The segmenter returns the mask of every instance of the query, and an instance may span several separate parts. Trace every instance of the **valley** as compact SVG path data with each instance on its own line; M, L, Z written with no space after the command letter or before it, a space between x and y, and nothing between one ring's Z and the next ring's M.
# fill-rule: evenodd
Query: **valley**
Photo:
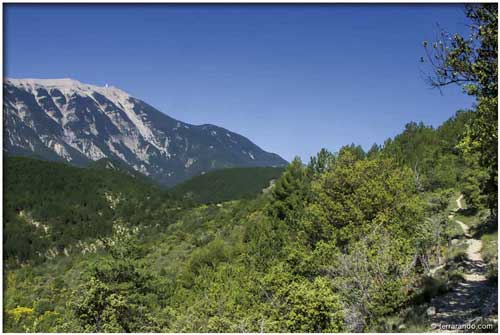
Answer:
M464 195L457 200L456 191L467 190L467 163L454 154L443 155L453 146L456 135L470 116L470 112L461 112L437 129L410 122L402 134L367 152L353 145L343 147L336 155L323 150L306 165L296 159L284 170L271 168L229 169L210 172L171 189L162 188L113 162L103 161L86 168L28 158L7 157L5 161L7 185L5 192L4 250L6 270L4 302L7 318L6 329L13 331L118 331L233 332L326 331L386 331L393 328L417 331L435 329L435 324L456 320L479 322L496 325L495 302L490 299L488 312L468 301L469 312L482 318L459 319L460 304L449 304L473 293L459 291L461 286L495 291L497 274L484 269L497 267L497 255L490 255L481 268L481 281L473 284L457 253L463 244L452 241L464 234L460 225L471 220L489 231L497 232L486 207L463 209ZM427 163L420 165L419 192L410 168L413 159ZM490 246L490 238L481 249L479 242L468 244L469 257ZM458 217L447 218L449 211L459 203ZM377 253L369 256L364 253L368 242ZM435 315L427 316L427 310L434 305L437 311ZM346 311L354 311L358 317L350 320ZM387 245L386 240L395 238L397 242ZM415 143L425 143L418 152ZM414 267L415 258L422 265ZM425 267L435 269L428 274Z
M8 67L3 85L3 333L363 333L498 332L498 5L473 3L414 6L329 4L292 6L176 4L34 5L4 5ZM117 87L92 85L73 79L14 79L24 76L73 76L95 82L116 81L167 108L162 111ZM238 133L207 123L207 119L242 130L290 160L267 151ZM425 27L442 19L459 32L433 31ZM173 112L201 124L185 123L164 113ZM426 77L417 79L417 48L421 43L420 74ZM433 93L455 84L447 97ZM432 35L436 40L420 40Z

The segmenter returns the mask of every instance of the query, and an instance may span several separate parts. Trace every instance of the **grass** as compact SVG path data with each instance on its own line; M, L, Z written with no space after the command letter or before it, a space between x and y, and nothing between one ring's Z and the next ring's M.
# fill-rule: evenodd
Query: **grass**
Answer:
M368 332L387 333L399 332L404 333L423 333L431 331L426 313L428 306L427 304L422 304L420 305L413 305L406 308L396 315L388 316L380 319L368 329Z
M464 232L460 225L453 219L454 220L449 220L449 223L446 228L446 233L450 240L453 239L458 239L463 238L464 234Z
M498 276L498 228L497 219L495 218L488 217L486 212L482 212L479 216L479 222L472 226L473 237L482 241L482 248L481 252L484 260L487 266L487 276L491 284L496 285Z
M462 244L460 244L460 246L453 248L455 247L450 248L445 252L446 258L450 261L454 263L459 263L465 260L466 260L466 253L467 247Z
M426 312L428 306L426 305L414 306L416 307L409 308L403 311L404 316L403 323L405 327L399 330L402 332L417 333L429 332L430 330L428 326L428 318Z
M498 232L493 232L495 233L484 234L480 237L483 244L482 252L484 261L487 263L487 277L491 284L496 284L498 281Z
M485 234L481 236L481 240L483 243L483 247L482 252L484 260L489 263L489 262L493 261L497 262L498 256L498 232L496 232L489 234Z
M424 277L422 281L421 287L419 291L415 294L411 300L411 305L419 305L423 304L428 303L435 297L446 293L448 290L447 280L446 277Z
M456 244L452 245L446 249L444 255L447 260L445 270L442 274L443 277L442 280L445 280L448 286L453 286L457 283L463 280L463 272L464 274L463 262L467 257L466 253L468 245L463 239Z
M454 218L452 219L460 221L464 223L470 227L473 226L477 225L479 222L479 217L475 216L470 216L464 215L459 212L454 216Z

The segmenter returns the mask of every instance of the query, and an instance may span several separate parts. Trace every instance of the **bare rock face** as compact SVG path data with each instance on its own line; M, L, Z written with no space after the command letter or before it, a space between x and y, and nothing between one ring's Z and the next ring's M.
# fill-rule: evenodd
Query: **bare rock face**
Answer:
M122 161L130 167L165 185L173 185L188 178L210 170L229 167L282 166L288 163L279 156L263 150L246 138L223 128L212 125L191 125L169 117L142 101L115 87L101 87L89 85L70 79L5 79L4 84L4 153L12 155L37 156L49 160L65 161L78 166L85 166L91 162L105 158Z

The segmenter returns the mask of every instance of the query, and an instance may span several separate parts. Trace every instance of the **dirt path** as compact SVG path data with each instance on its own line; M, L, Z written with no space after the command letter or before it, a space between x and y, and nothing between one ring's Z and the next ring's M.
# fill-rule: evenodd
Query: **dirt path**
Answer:
M455 210L463 209L463 207L461 203L462 199L463 199L463 195L461 193L460 195L456 200L457 205L457 209Z
M471 273L470 274L466 273L464 277L468 281L484 281L487 279L484 275L485 269L485 264L482 257L481 253L482 247L482 241L475 239L471 236L469 231L470 227L458 220L455 220L461 227L464 232L464 234L467 239L468 247L466 251L467 260L465 262L469 269ZM457 210L462 209L461 201L464 195L460 195L460 196L457 200Z
M473 238L469 233L470 227L460 221L454 220L461 226L468 245L466 252L466 258L463 262L464 278L458 285L445 295L434 298L431 302L431 307L427 310L432 323L431 326L434 331L470 331L470 329L456 329L472 323L485 314L484 308L486 299L492 296L491 287L487 285L487 279L485 275L486 266L481 255L482 241ZM458 207L455 212L463 208L461 202L463 196L461 195L456 201ZM449 218L453 219L454 213Z

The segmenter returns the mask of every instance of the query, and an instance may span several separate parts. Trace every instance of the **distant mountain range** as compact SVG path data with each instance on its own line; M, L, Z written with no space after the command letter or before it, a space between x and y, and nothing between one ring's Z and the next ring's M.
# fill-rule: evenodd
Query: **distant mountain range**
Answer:
M35 156L48 160L65 161L77 166L87 166L93 162L106 158L119 161L164 185L171 186L189 178L212 170L231 167L283 166L288 163L276 154L264 151L245 137L214 125L193 125L171 118L144 102L115 87L101 87L89 85L70 79L5 79L4 84L4 153L10 155Z

